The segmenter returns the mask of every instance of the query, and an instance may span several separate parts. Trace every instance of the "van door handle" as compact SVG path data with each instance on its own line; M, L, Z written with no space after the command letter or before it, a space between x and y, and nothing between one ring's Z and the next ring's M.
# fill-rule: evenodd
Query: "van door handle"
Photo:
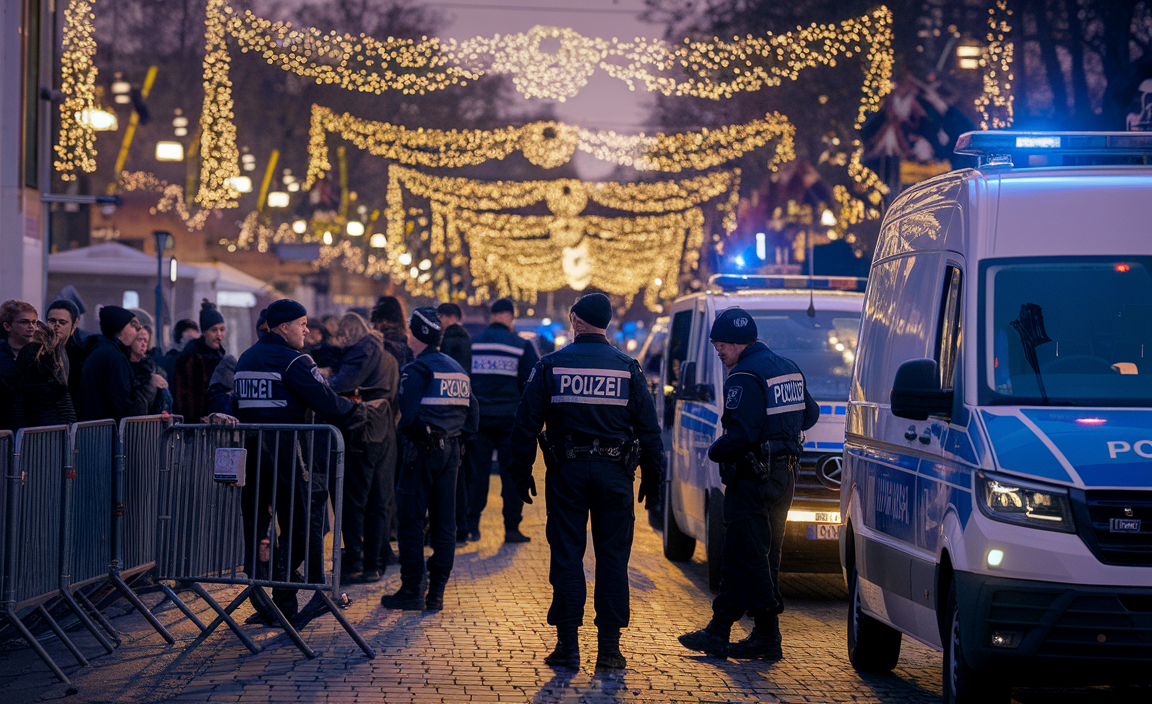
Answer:
M917 433L916 429L914 425L910 425L904 434L905 439L910 442L915 440L917 437Z
M930 426L926 426L919 438L920 443L926 445L930 444L932 437L932 430Z

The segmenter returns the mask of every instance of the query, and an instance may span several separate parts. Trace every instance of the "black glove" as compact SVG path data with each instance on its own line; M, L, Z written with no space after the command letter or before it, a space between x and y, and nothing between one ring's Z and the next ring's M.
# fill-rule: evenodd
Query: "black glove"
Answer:
M656 481L646 480L642 477L637 496L637 502L643 502L646 510L650 511L655 509L659 496L659 485Z
M426 425L413 425L402 429L403 434L412 442L417 443L424 443L428 442L430 436L429 427Z
M531 498L537 494L534 478L531 471L531 467L523 466L514 462L509 465L507 472L508 476L515 477L514 482L516 492L521 501L526 504L533 504L533 499Z

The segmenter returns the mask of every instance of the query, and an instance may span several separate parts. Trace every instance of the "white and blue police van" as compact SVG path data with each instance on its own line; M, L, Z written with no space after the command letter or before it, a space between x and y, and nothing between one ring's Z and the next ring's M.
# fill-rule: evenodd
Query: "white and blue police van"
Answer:
M841 557L850 596L848 647L851 663L860 670L890 671L898 661L902 634L943 651L944 702L1008 702L1012 685L1143 683L1152 679L1152 170L1152 134L974 132L960 137L956 152L978 158L978 168L955 171L914 186L895 200L884 218L868 283L848 406L841 501Z
M760 339L778 354L794 361L805 375L808 390L821 407L819 423L806 432L801 465L785 541L782 570L806 572L839 570L837 543L840 529L839 494L840 467L849 385L863 300L863 279L844 277L767 276L715 276L710 278L708 291L681 297L672 304L663 367L663 398L655 404L671 448L663 494L663 547L666 558L679 562L691 560L697 541L704 546L711 589L718 589L724 528L723 491L718 465L707 458L708 447L721 435L722 393L726 372L708 338L714 318L731 307L741 307L754 317Z

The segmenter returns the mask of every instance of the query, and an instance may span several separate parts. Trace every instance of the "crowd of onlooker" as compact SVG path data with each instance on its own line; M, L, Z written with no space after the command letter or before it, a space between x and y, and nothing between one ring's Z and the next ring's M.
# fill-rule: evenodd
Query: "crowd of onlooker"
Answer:
M240 351L225 350L227 326L221 311L205 299L197 319L181 319L173 325L170 349L159 351L152 319L144 310L105 305L96 312L99 332L81 330L81 322L87 311L81 297L69 285L48 306L42 318L33 304L9 299L0 308L0 430L139 416L168 412L182 417L185 423L197 423L234 415L233 377ZM372 309L353 310L342 315L309 318L305 349L332 390L371 407L378 436L369 442L345 433L345 511L353 550L344 570L348 581L376 581L393 557L389 539L395 528L395 499L392 491L370 498L361 478L376 475L393 485L401 459L395 433L400 370L414 359L403 301L393 296L382 296ZM442 350L470 371L470 337L461 325L462 311L450 302L439 307L445 326ZM257 325L258 334L269 333L263 311Z

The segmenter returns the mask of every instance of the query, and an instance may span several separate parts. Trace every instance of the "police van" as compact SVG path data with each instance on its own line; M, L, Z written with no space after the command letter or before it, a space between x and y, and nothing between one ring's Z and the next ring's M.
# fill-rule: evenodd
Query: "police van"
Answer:
M1147 682L1152 676L1152 334L1152 134L975 132L960 137L956 152L977 157L980 167L952 172L917 185L896 198L884 220L870 273L848 408L841 502L841 557L850 595L848 652L858 670L891 671L898 659L902 634L943 651L945 702L1008 702L1012 684Z
M838 497L845 414L863 298L863 279L841 277L764 276L713 276L708 291L676 299L670 310L670 331L664 354L662 393L666 396L656 404L672 448L663 495L663 545L666 558L682 562L692 558L697 541L703 545L712 589L718 588L723 537L723 491L718 465L707 458L708 447L722 434L720 397L727 372L708 339L713 320L726 309L739 306L753 315L760 338L775 352L794 361L805 375L809 392L820 405L820 421L806 433L800 472L784 545L784 568L795 571L835 571L838 567L837 540L840 528Z

